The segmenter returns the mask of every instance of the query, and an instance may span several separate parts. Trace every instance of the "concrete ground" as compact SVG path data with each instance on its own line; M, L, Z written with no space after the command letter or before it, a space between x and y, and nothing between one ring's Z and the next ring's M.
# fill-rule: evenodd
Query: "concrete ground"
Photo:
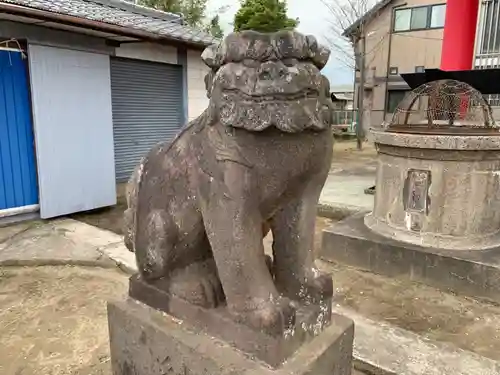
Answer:
M337 211L360 211L358 210L370 211L373 207L373 195L367 195L363 191L375 184L376 164L376 151L372 144L368 143L363 144L363 150L357 151L355 141L338 141L334 146L334 150L331 170L322 192L319 203L325 206L335 207Z

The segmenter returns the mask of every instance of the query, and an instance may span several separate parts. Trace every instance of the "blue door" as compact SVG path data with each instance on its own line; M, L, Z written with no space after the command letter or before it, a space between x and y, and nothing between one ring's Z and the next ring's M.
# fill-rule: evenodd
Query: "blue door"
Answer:
M34 141L27 71L27 65L21 53L14 51L0 50L0 210L37 204L38 200L37 175L36 170Z

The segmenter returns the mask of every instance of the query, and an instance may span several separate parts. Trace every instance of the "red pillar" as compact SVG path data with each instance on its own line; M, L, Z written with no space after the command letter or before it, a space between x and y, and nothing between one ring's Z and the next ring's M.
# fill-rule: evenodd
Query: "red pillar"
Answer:
M441 70L447 71L464 70L468 70L472 69L474 54L474 47L476 34L477 18L480 0L448 0L446 6L445 24L444 28L441 61Z

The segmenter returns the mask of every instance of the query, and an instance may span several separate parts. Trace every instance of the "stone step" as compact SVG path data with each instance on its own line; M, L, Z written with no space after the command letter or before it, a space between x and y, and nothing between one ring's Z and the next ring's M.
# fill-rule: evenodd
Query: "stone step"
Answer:
M425 339L414 333L385 323L371 320L350 309L337 305L333 305L334 312L351 318L355 323L354 356L354 369L364 374L383 375L500 375L500 363L471 352L457 348L452 345Z

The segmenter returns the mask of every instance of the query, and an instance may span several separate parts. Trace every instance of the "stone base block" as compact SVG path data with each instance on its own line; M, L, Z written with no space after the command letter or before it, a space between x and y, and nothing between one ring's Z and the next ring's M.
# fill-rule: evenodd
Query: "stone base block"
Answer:
M336 262L368 270L380 274L390 276L403 276L426 283L435 287L478 298L483 298L500 303L500 248L496 248L484 250L446 250L434 248L422 247L390 239L377 234L366 227L363 221L364 214L358 214L347 218L335 224L323 232L323 238L320 256L323 260Z
M243 324L237 323L230 315L225 305L212 309L196 306L165 291L143 281L137 274L130 278L129 289L129 296L138 301L181 320L188 322L197 331L216 337L270 365L276 367L286 360L303 344L319 334L331 322L331 298L320 305L300 305L296 311L295 324L281 332L272 335L257 331Z
M217 375L221 374L270 375L350 375L352 367L352 350L354 330L352 321L339 315L332 315L332 324L325 328L323 332L302 346L283 364L275 369L264 363L247 355L221 340L199 332L191 325L184 321L172 317L132 299L124 301L108 303L108 317L113 375Z

